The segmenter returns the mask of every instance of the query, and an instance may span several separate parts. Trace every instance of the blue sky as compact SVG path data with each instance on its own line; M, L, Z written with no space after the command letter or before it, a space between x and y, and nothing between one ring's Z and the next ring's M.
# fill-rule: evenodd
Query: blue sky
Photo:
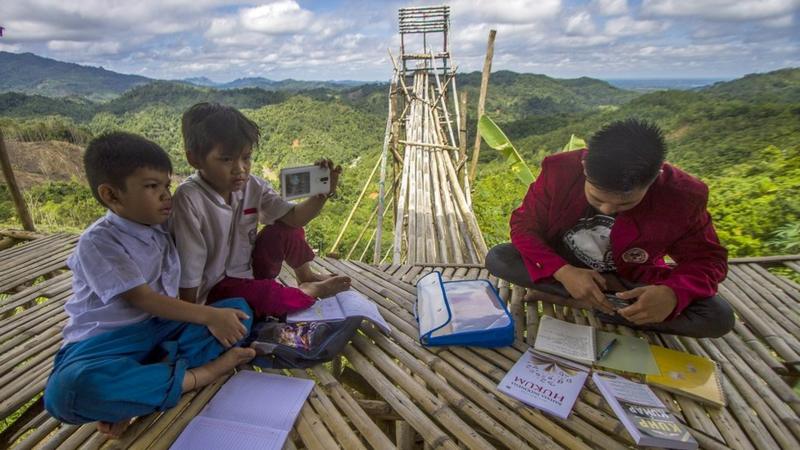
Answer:
M387 2L353 0L323 1L280 0L268 1L185 0L1 0L0 25L7 29L0 41L0 50L33 53L61 60L98 66L121 72L166 79L205 76L217 81L253 76L315 80L346 79L388 81L392 72L387 50L398 51L397 9L404 6L448 4L451 8L452 58L462 72L481 69L489 29L498 30L493 68L538 73L563 78L585 76L603 78L728 78L800 65L800 0L523 0L489 1L474 0Z

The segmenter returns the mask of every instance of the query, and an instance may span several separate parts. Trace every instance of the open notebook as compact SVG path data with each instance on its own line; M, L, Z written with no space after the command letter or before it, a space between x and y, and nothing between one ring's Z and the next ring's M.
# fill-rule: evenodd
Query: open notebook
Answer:
M363 317L373 322L386 333L390 333L391 328L380 313L375 303L362 294L354 290L347 290L327 298L321 299L305 310L288 314L286 318L287 323L343 320L349 317Z
M175 450L221 449L232 450L260 449L281 450L298 414L315 383L309 380L249 371L240 371L225 383L200 414L191 421L171 447Z
M534 346L536 350L562 357L585 364L592 364L614 370L657 376L660 372L647 341L633 336L627 336L601 331L590 326L577 324L559 320L546 315L541 318ZM598 353L602 352L614 340L612 348L599 357Z

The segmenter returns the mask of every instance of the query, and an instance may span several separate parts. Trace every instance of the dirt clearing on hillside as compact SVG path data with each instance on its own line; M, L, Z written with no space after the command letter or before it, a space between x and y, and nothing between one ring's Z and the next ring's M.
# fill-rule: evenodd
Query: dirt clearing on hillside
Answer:
M9 140L5 142L9 153L9 157L16 179L23 190L48 181L68 181L74 178L85 183L82 165L83 147L60 141L22 142ZM0 176L0 183L5 184L5 179Z

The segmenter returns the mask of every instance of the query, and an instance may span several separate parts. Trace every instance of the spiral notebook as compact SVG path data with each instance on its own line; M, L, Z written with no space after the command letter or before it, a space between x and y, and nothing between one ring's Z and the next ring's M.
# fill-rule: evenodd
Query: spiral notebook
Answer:
M657 375L648 375L645 381L649 384L677 394L684 395L701 402L710 404L719 407L726 407L726 400L720 382L717 366L715 362L703 357L658 346L650 346L661 373Z

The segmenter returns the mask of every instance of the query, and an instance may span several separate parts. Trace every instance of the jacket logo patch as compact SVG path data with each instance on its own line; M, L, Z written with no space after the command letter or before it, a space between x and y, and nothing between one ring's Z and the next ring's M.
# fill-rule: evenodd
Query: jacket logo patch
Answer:
M248 208L250 209L246 209L243 211L243 215L249 215L258 213L256 208Z
M622 254L622 260L627 263L643 264L648 260L649 254L643 249L636 247L629 249Z

